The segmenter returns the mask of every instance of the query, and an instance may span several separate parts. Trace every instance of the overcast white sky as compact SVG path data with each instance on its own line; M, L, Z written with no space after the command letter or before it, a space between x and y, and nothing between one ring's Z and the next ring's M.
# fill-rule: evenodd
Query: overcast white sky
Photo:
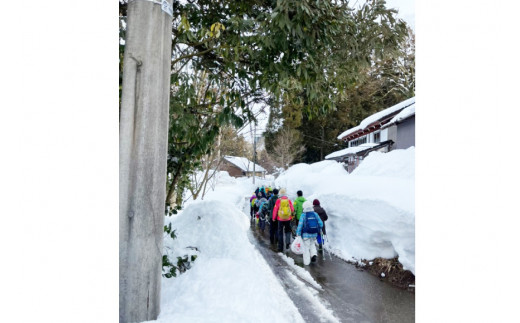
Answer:
M386 2L388 8L394 8L398 9L398 17L406 21L415 32L415 5L413 0L387 0Z

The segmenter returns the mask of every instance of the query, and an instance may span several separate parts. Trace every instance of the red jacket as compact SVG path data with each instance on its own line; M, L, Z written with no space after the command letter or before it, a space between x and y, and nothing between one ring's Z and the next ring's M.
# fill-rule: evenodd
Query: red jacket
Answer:
M278 218L278 210L280 206L280 203L281 199L284 199L289 201L289 205L291 210L291 213L294 213L294 208L291 200L289 200L287 196L282 196L277 200L273 209L273 221L277 220L280 221L289 221L292 219L292 215L291 218L288 220L282 220Z

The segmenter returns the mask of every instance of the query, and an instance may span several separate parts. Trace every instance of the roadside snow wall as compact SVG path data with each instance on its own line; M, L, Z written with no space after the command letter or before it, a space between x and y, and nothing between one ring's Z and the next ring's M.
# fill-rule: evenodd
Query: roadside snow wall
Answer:
M249 216L243 213L242 209L250 202L243 194L255 191L250 179L234 179L222 174L218 190L209 192L203 201L187 201L185 209L178 214L166 218L165 225L171 225L178 237L174 240L164 237L165 251L171 261L176 262L177 257L197 255L190 269L174 278L162 278L161 312L156 322L262 322L271 323L275 317L287 322L305 322L261 255L248 238L249 226Z
M329 240L328 248L344 259L351 260L372 259L377 257L390 258L398 256L404 268L415 274L415 193L414 188L415 166L415 148L411 147L405 150L397 150L387 153L371 152L353 173L349 174L340 163L333 161L324 161L312 164L298 164L291 167L276 180L276 187L285 188L290 199L295 200L297 190L302 190L305 198L311 202L318 198L330 218L326 222L327 236Z

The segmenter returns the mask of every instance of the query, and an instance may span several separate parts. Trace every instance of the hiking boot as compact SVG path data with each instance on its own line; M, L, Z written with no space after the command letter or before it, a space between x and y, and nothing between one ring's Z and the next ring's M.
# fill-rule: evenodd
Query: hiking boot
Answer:
M317 257L315 254L313 257L312 255L311 262L316 262Z
M318 250L319 251L323 251L323 246L320 244L319 243Z

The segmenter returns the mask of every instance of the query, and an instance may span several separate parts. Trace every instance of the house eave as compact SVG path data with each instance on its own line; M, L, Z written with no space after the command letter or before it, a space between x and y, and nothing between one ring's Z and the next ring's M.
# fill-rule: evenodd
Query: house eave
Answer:
M387 140L383 142L382 142L377 145L372 147L367 147L369 148L353 153L349 153L339 156L328 158L328 160L335 160L339 162L343 162L348 158L346 157L357 156L364 157L369 153L373 151L377 150L386 146L390 146L394 144L394 140Z

